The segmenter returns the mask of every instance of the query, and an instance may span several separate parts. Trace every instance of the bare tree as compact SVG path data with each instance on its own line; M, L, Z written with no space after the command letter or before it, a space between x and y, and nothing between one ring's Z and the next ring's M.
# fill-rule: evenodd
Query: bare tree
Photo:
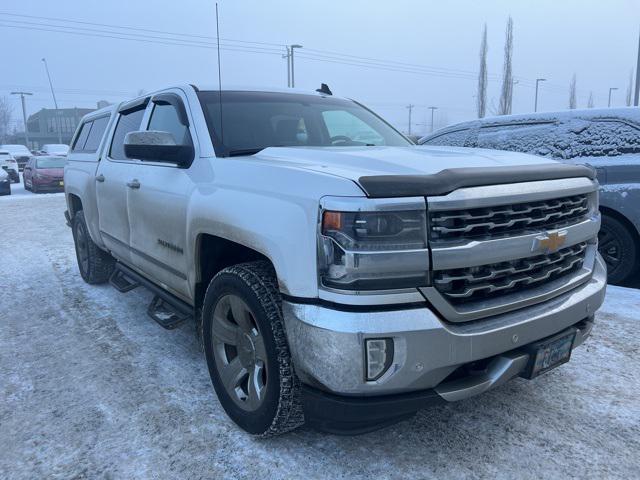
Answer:
M633 86L634 82L633 71L630 72L628 87L627 85L626 98L626 106L632 106L633 102Z
M507 21L505 41L504 54L503 80L499 108L499 115L507 115L511 113L512 109L512 98L513 90L512 67L513 43L513 21L510 15Z
M576 92L576 74L574 73L571 81L570 83L569 102L569 106L568 104L569 109L576 109L577 105Z
M5 143L13 116L13 108L9 100L5 95L0 98L0 143Z
M591 90L590 92L587 104L587 108L594 108L594 104L593 93Z
M480 65L478 79L477 108L478 118L482 118L486 116L487 86L487 54L488 50L487 35L487 25L485 23L481 41L480 54Z

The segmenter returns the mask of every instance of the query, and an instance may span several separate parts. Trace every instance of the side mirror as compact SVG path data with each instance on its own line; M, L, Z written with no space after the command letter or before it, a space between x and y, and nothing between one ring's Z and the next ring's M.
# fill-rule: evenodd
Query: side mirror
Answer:
M174 163L181 167L188 167L193 160L195 152L193 145L177 145L172 133L160 131L134 131L126 134L124 141L124 151L127 158L166 163Z

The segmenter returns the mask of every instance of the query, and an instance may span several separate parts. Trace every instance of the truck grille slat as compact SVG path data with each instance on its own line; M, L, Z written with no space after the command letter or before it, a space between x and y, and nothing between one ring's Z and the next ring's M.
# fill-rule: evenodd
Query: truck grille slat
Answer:
M560 250L558 252L498 263L460 269L438 271L434 272L434 287L453 304L465 302L482 300L514 291L520 291L576 271L582 267L584 261L587 244L583 242Z
M460 241L467 239L488 239L496 237L519 235L529 230L548 230L560 228L569 224L576 223L589 214L589 207L588 196L584 194L556 199L492 207L450 211L438 211L430 213L430 237L433 242L453 240Z

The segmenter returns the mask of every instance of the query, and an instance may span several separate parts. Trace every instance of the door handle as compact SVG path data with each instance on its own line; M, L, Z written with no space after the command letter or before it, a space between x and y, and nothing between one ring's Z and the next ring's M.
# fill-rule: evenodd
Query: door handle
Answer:
M97 176L96 175L95 179L97 182L101 182L101 183L105 181L105 178L103 174L101 174Z
M139 181L136 179L131 180L133 181L127 182L127 186L132 189L139 189L141 185Z

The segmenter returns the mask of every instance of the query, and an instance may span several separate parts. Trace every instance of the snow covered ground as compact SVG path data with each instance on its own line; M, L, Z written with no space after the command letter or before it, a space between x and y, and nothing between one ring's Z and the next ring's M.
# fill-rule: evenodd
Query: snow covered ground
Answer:
M0 478L367 478L637 478L640 470L640 291L611 287L591 339L574 353L570 363L533 381L517 380L477 398L424 411L414 418L384 430L357 437L337 437L304 429L276 439L255 439L240 431L225 415L214 394L192 327L186 324L174 331L165 331L145 315L150 296L140 288L123 295L108 286L84 285L77 271L70 231L63 220L64 198L58 194L37 196L29 194L0 198L0 384Z

